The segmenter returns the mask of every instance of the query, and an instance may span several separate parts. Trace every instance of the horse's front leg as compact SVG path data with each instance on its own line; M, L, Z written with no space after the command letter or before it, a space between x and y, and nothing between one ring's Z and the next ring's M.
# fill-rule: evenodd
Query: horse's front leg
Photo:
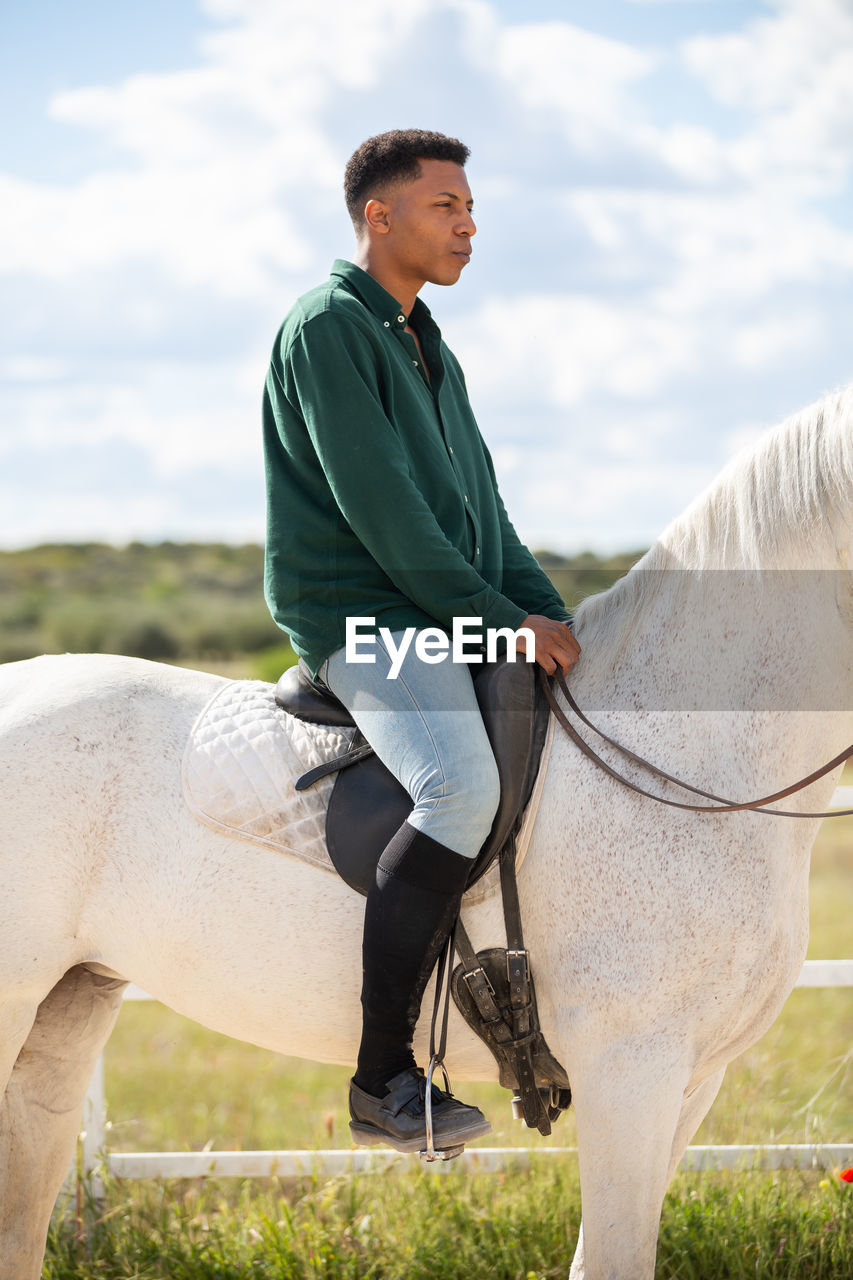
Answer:
M583 1214L583 1224L569 1280L653 1280L661 1209L669 1178L670 1162L681 1111L687 1074L664 1047L638 1040L622 1041L573 1062L570 1072L576 1111Z
M689 1144L712 1105L720 1089L725 1073L725 1067L688 1091L685 1095L671 1154L669 1169L669 1180L674 1176Z

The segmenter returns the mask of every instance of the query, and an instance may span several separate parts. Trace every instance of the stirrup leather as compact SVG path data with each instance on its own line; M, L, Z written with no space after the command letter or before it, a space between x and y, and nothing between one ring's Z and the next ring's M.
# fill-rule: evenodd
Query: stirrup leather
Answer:
M487 1045L498 1063L500 1085L513 1091L513 1113L544 1135L551 1133L551 1125L571 1103L571 1085L564 1069L551 1053L540 1027L529 954L524 948L515 874L515 839L511 837L501 854L501 880L508 948L495 947L475 952L460 919L457 924L453 942L462 962L452 971L451 990L458 1009L479 1038Z

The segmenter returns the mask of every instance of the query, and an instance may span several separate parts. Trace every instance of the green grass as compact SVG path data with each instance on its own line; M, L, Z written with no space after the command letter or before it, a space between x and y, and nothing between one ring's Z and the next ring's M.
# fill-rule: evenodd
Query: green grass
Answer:
M479 1175L450 1167L442 1177L422 1168L283 1185L275 1180L114 1184L86 1242L77 1241L74 1218L58 1214L48 1250L46 1280L178 1280L249 1277L362 1277L378 1280L518 1277L522 1280L567 1277L581 1213L575 1158L538 1161L528 1174ZM111 1123L109 1146L115 1150L163 1150L345 1147L350 1144L345 1109L347 1069L301 1062L220 1037L154 1004L126 1004L106 1054L106 1083ZM838 1180L837 1171L824 1175L759 1173L679 1175L664 1206L657 1276L685 1280L736 1278L848 1280L853 1276L853 1187ZM695 1140L698 1144L853 1141L853 1001L850 990L795 990L769 1033L730 1067L720 1095ZM810 959L851 955L853 819L824 824L813 859ZM508 1094L495 1085L465 1085L465 1096L485 1109L495 1127L489 1145L572 1146L575 1139L573 1114L561 1119L551 1139L542 1139L511 1120Z
M44 1280L91 1280L95 1277L140 1280L227 1280L233 1277L392 1280L544 1280L567 1277L580 1217L580 1195L574 1163L536 1162L528 1175L471 1175L454 1169L443 1176L420 1170L310 1182L299 1187L181 1183L134 1189L111 1187L106 1208L84 1241L77 1239L71 1222L55 1223L51 1238ZM853 1255L853 1191L836 1180L800 1175L739 1174L679 1178L667 1197L662 1217L657 1276L682 1280L771 1277L775 1280L849 1280Z

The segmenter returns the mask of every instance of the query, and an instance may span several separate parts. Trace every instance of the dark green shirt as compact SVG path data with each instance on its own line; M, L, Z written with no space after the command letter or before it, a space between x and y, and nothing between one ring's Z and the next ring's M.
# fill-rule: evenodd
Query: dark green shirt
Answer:
M449 632L454 617L480 617L485 628L518 627L529 612L567 621L569 615L557 591L513 529L498 492L492 461L472 414L460 365L445 345L426 305L418 298L409 318L373 277L347 261L335 261L330 280L298 299L278 333L265 386L263 417L267 495L266 598L273 616L314 674L328 655L344 645L347 616L371 617L391 630L439 625ZM403 331L408 321L418 335L430 375L425 373L414 339Z

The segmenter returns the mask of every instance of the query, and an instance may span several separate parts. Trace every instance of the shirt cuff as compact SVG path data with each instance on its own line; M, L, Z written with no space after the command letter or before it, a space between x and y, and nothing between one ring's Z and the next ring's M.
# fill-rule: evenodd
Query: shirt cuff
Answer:
M515 631L519 629L527 616L527 612L502 595L498 594L495 600L488 607L483 616L483 622L487 628L494 629L508 627Z

